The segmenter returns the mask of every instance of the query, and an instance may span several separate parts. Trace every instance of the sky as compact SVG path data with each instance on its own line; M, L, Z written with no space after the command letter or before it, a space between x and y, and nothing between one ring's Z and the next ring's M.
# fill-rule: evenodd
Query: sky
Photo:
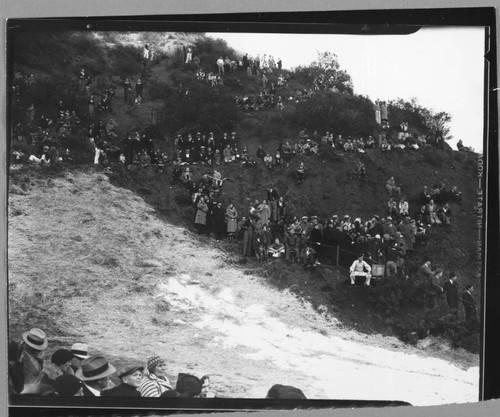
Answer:
M458 140L462 139L465 146L471 146L478 152L483 152L484 82L484 29L476 27L423 28L411 35L351 35L295 34L227 33L212 33L207 35L226 40L236 51L246 52L251 56L266 54L281 58L285 69L309 64L316 59L318 51L329 51L336 54L341 68L347 71L352 78L355 94L367 96L373 101L377 99L386 101L399 98L408 100L415 97L421 105L437 112L444 111L451 115L450 132L454 138L448 142L454 149Z

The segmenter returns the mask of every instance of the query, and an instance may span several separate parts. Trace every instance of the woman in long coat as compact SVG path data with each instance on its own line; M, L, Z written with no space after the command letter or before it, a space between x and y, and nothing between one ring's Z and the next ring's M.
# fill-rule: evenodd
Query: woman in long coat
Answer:
M205 198L201 197L199 201L197 206L197 210L195 218L195 224L197 228L200 233L203 233L206 227L207 217L208 207L206 203L205 202Z
M232 238L236 232L237 228L237 222L236 218L237 216L237 212L233 204L232 203L227 207L226 211L227 231L228 235Z
M259 207L259 213L260 221L263 225L266 224L267 226L271 213L270 208L268 204L267 205L267 200L263 200L262 204Z

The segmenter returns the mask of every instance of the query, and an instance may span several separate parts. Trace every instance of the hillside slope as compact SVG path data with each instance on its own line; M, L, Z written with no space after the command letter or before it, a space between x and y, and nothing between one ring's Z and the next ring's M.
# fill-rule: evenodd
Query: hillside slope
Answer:
M158 353L168 358L168 374L175 381L178 372L210 375L213 387L220 397L263 397L268 388L276 382L300 386L309 398L401 399L420 405L476 401L478 376L477 356L441 345L437 349L407 346L394 338L366 335L347 329L331 314L317 312L308 301L298 298L287 290L276 290L262 275L262 267L250 264L243 265L222 246L160 219L156 210L131 192L111 185L106 176L88 169L58 172L30 168L11 171L9 209L9 338L18 340L25 329L34 326L44 327L50 340L50 352L79 340L89 344L91 353L104 352L115 365L145 361L151 354ZM393 382L388 384L377 384L381 380Z
M297 111L312 102L317 108L321 101L287 101L284 110L247 111L235 106L234 95L258 95L262 86L258 77L248 77L240 72L226 76L224 88L211 88L196 78L194 65L181 63L170 54L174 44L204 42L202 67L213 67L220 48L229 46L186 34L169 34L166 38L154 33L128 34L106 33L93 38L90 34L45 33L30 43L33 33L23 33L15 40L30 46L16 48L14 70L33 72L42 82L26 89L13 114L13 119L23 121L25 109L33 99L38 111L56 114L57 101L61 99L82 118L81 130L57 144L63 146L88 144L74 160L89 165L93 160L93 150L87 135L87 124L114 117L119 137L109 140L110 144L120 146L127 133L137 131L152 138L156 147L171 157L174 150L173 138L177 133L214 132L219 137L225 131L236 130L240 147L247 146L252 157L260 144L272 154L283 141L297 142L298 136ZM370 150L363 154L347 153L323 148L318 156L295 157L288 168L281 167L269 172L260 162L255 168L243 169L238 165L220 166L223 177L227 177L221 197L223 204L234 203L240 216L247 213L248 202L265 198L265 189L273 185L286 200L289 215L316 215L324 221L333 214L366 220L375 215L384 216L387 205L386 180L393 175L409 200L411 214L418 209L418 195L423 187L445 182L448 188L455 184L462 193L464 205L452 205L452 227L429 229L430 245L419 249L406 260L411 277L426 258L432 259L435 266L459 272L459 285L471 283L478 287L480 278L476 272L478 231L476 225L477 154L438 149L391 151ZM339 314L344 324L361 326L367 332L392 332L385 321L372 311L367 294L352 294L342 289L337 293L316 276L334 276L340 281L348 275L345 269L333 270L322 268L317 272L305 271L294 265L282 265L265 272L277 288L293 288L297 294L308 297L316 308L323 305ZM170 186L171 165L160 174L152 167L137 167L129 171L117 163L106 172L112 184L120 186L145 199L165 220L188 229L192 227L194 213L189 196L182 186ZM361 135L377 133L370 130L375 125L371 104L361 97L337 93L335 97L340 113L343 104L360 105L359 112L349 107L344 119L346 126L339 126L335 134L350 135L347 124ZM98 114L95 121L88 118L87 97L78 88L78 75L82 65L92 73L92 90L97 96L111 85L115 90L112 114ZM126 104L116 77L144 78L144 101L141 106ZM151 40L163 45L165 54L153 63L143 66L140 47ZM292 77L286 85L277 91L285 98L312 87L307 77ZM303 184L297 184L293 172L301 161L307 166L307 175ZM213 170L195 164L192 169L196 180ZM27 155L36 151L35 145L14 139L12 144L22 146ZM359 160L366 165L368 178L357 178L356 165ZM224 247L234 256L242 250L237 242L226 242ZM179 84L183 84L183 92L189 90L192 98L186 99L176 91ZM319 129L314 118L306 122L309 132ZM150 108L157 110L157 124L151 125ZM339 113L332 113L332 123L338 122ZM345 306L356 305L352 315ZM273 82L278 77L275 71L269 78Z

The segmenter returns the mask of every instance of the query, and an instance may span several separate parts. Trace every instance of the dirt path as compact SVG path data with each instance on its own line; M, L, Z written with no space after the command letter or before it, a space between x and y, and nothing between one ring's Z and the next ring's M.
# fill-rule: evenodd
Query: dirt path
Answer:
M478 360L471 355L462 364L433 357L419 349L407 346L393 338L366 335L343 329L334 317L321 315L288 291L281 292L270 288L263 278L253 275L251 270L234 262L234 258L213 245L213 241L198 237L182 228L166 224L156 218L153 210L131 192L111 186L104 175L89 173L44 181L30 180L27 193L10 194L9 240L10 328L14 335L24 328L37 325L47 330L54 344L66 347L76 340L85 340L94 351L104 351L118 365L127 362L144 362L151 354L160 354L167 358L172 379L180 372L190 372L199 376L209 374L217 395L231 397L263 397L272 384L279 383L300 387L308 398L337 398L402 400L421 405L477 401L479 368L465 365ZM43 308L36 318L28 313L41 304Z

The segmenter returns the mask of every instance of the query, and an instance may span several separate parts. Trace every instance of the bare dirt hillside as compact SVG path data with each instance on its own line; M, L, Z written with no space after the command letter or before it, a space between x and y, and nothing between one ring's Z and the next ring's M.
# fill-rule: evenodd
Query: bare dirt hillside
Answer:
M92 352L105 352L117 366L132 362L144 362L154 353L167 357L171 377L174 382L178 372L189 372L199 376L209 374L218 397L263 397L271 384L280 383L299 386L309 398L335 398L403 400L422 405L476 401L479 379L478 356L441 345L438 350L426 347L432 340L411 348L394 338L363 334L344 328L336 318L326 313L320 314L307 302L288 291L273 288L248 264L240 264L237 257L225 251L214 242L160 219L153 208L132 192L112 185L106 176L92 171L53 174L30 169L11 173L9 204L9 338L18 340L25 329L36 326L45 329L51 340L50 351L81 341L88 343Z

